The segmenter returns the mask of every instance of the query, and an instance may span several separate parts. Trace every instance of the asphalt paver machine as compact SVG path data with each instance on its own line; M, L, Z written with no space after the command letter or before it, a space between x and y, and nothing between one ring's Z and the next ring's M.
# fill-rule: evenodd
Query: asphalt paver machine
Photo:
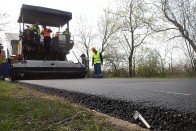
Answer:
M74 42L70 35L64 34L60 31L60 28L66 26L69 32L69 22L72 18L72 13L70 12L53 9L44 7L28 5L23 4L21 8L19 17L17 22L19 23L20 27L19 40L12 40L11 44L12 50L10 53L11 54L10 65L10 78L13 80L17 79L40 78L49 78L47 77L56 78L85 78L86 74L86 65L79 62L75 63L72 61L68 61L66 57L70 52L71 49L73 48ZM37 38L38 33L33 30L29 26L35 24L35 22L39 22L39 26L41 25L45 25L50 27L59 29L59 31L54 32L57 33L51 37L50 51L44 51L44 45L43 41Z

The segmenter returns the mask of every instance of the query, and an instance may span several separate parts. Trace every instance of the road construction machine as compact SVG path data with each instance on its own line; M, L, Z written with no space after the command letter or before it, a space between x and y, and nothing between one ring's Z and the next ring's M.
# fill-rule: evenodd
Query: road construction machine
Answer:
M11 40L11 49L9 53L11 58L10 61L10 76L9 76L12 80L19 79L27 79L31 78L35 79L44 78L85 78L87 72L87 66L79 61L77 57L78 62L76 63L67 59L66 56L71 52L69 51L73 48L74 42L73 36L72 38L70 34L65 34L60 31L62 27L66 27L69 32L69 23L72 18L72 13L70 12L54 9L43 7L23 4L21 8L19 17L17 23L18 21L20 29L19 34L19 40ZM37 30L32 29L31 26L36 23L37 21L38 26L44 25L52 29L59 29L52 35L51 33L50 51L46 51L44 47L44 42L40 36L39 38Z

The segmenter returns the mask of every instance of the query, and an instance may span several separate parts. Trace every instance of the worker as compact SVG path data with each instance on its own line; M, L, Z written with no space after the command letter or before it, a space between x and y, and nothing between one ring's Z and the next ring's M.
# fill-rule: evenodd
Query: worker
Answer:
M44 39L44 47L45 53L50 52L50 48L51 38L50 33L52 33L52 30L51 29L47 29L45 24L44 26L43 24L43 29L41 33L43 35Z
M0 80L4 80L5 78L3 74L4 72L4 68L6 61L5 50L4 52L3 47L1 43L0 45Z
M63 30L63 33L66 37L66 43L69 43L70 41L71 33L70 33L68 28L66 28L64 32Z
M33 39L37 42L38 42L39 45L40 41L40 29L38 25L39 25L39 22L35 22L35 25L34 23L30 29L32 32L33 30Z
M88 60L85 54L82 54L80 57L82 61L82 64L86 66L87 68L88 66Z
M94 66L94 77L97 78L102 78L103 77L102 74L101 66L103 63L103 61L102 54L93 47L92 49L91 47L91 49L94 54L93 55L92 62L92 66Z
M71 35L71 34L68 29L67 27L64 32L63 30L63 34L66 35L72 36Z

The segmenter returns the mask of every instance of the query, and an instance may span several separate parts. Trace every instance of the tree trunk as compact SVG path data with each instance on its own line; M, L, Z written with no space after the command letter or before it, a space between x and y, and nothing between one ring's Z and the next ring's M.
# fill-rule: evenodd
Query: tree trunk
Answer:
M129 56L129 77L133 77L133 73L134 75L133 70L133 56L134 48L132 48Z

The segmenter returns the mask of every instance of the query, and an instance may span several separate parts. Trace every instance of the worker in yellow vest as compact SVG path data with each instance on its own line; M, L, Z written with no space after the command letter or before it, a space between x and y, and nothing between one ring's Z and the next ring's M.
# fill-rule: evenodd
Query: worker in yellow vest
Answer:
M38 25L39 25L39 22L35 22L35 24L33 24L31 28L29 29L33 31L33 38L36 42L40 43L40 29Z
M63 30L63 34L66 35L72 36L71 35L71 34L69 30L68 29L67 27L64 32Z
M5 79L3 75L4 69L4 68L6 61L5 50L4 52L3 47L1 43L0 45L0 80L4 80Z
M64 32L63 30L63 33L66 37L66 43L69 44L70 40L71 34L68 28L66 28Z
M94 66L94 77L97 78L102 78L103 77L102 73L101 66L103 63L103 61L102 54L93 47L92 49L91 47L91 49L94 54L93 55L92 62L92 66Z

